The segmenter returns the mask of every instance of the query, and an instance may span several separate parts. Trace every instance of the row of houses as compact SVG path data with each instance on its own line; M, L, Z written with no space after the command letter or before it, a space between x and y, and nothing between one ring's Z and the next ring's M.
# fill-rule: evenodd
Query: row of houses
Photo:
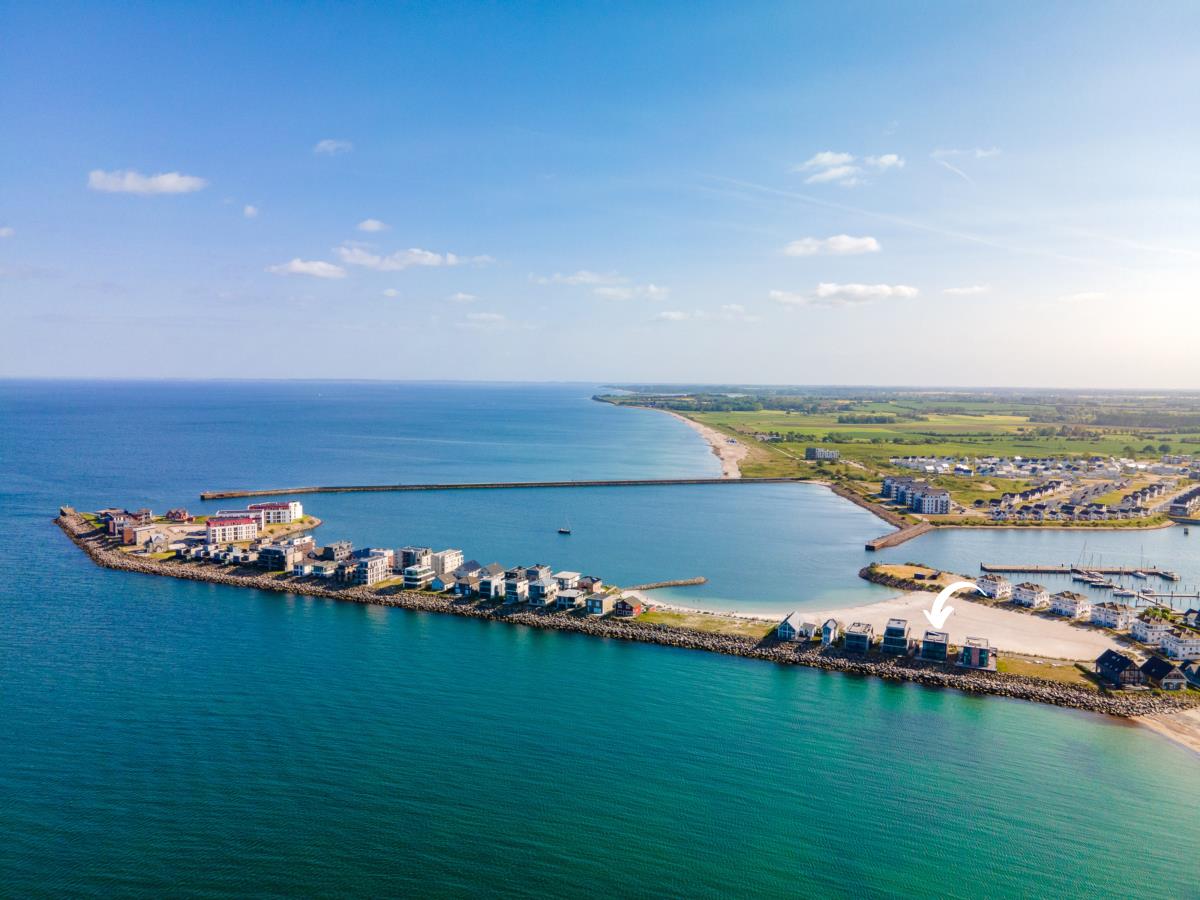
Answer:
M897 502L912 511L924 514L937 515L949 514L951 507L951 499L948 491L919 480L903 476L886 476L882 482L880 496Z
M1176 497L1171 503L1168 509L1169 515L1182 518L1191 517L1200 512L1200 487L1195 487Z
M823 648L837 646L840 637L842 648L848 653L869 654L875 646L874 626L869 623L856 622L843 629L837 619L829 618L819 625L813 621L806 620L801 612L795 611L784 618L774 630L778 640L792 642L806 642L819 640ZM879 638L878 651L889 655L914 655L922 660L945 663L949 661L951 645L948 631L927 630L919 641L911 638L907 619L891 618ZM969 636L959 651L956 665L973 669L995 670L997 656L987 639Z
M1168 656L1180 660L1200 660L1200 628L1189 623L1196 622L1200 627L1200 611L1188 610L1181 625L1169 619L1147 613L1139 614L1138 610L1130 605L1114 602L1094 603L1086 596L1067 589L1052 595L1042 585L1030 582L1014 585L1002 576L989 572L975 581L980 593L992 599L1007 600L1028 608L1044 609L1069 619L1088 618L1091 624L1116 630L1129 630L1133 638L1149 647L1160 649Z
M1152 685L1168 691L1181 690L1191 685L1200 690L1200 663L1192 662L1182 664L1159 656L1152 656L1139 666L1133 658L1112 649L1105 651L1095 662L1095 671L1100 677L1117 686L1123 687Z
M303 505L297 501L273 501L248 505L246 509L232 510L220 510L205 521L205 543L214 544L253 541L270 525L294 523L304 518Z

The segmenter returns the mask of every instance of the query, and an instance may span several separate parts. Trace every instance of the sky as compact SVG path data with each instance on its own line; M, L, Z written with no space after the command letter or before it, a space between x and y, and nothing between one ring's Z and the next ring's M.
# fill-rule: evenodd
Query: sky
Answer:
M232 4L0 2L0 376L434 379L1199 388L1200 282L1200 5L1193 3L576 3Z

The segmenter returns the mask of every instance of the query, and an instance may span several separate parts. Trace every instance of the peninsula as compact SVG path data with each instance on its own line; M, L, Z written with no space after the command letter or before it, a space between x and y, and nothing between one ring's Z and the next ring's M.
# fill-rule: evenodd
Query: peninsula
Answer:
M1196 707L1195 692L1109 691L1096 684L1059 680L1032 674L963 667L952 654L933 660L909 653L894 655L873 651L858 653L832 643L784 638L775 623L711 615L693 617L668 608L652 609L641 594L605 586L601 579L569 572L553 573L545 566L509 568L463 564L461 551L443 551L443 561L465 575L434 575L434 554L426 548L401 548L411 558L397 559L390 552L370 549L352 555L348 542L334 542L330 553L315 554L312 539L301 537L254 542L246 537L258 526L253 516L210 518L203 524L210 537L215 529L246 529L229 535L229 547L213 552L214 545L190 545L168 552L151 547L131 548L121 542L141 535L115 533L111 518L137 514L108 510L109 523L100 515L63 507L55 521L66 535L99 566L130 572L482 619L593 636L636 641L810 667L1039 702L1123 717L1163 716ZM458 591L463 582L474 589ZM402 577L391 575L399 567Z

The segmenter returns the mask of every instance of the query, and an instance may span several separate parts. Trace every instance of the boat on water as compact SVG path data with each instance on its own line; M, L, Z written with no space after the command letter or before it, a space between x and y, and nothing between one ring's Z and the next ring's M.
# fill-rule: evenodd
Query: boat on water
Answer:
M1180 577L1179 574L1173 571L1165 570L1158 573L1160 577L1166 580L1174 582L1180 581Z
M1122 587L1114 588L1114 596L1121 597L1135 597L1138 595L1135 591Z
M572 529L568 526L563 526L558 529L558 534L563 535L568 535L572 534Z
M1093 586L1102 589L1113 589L1117 588L1117 584L1111 580L1101 579L1093 582Z
M1131 573L1134 578L1142 579L1146 579L1149 577L1148 574L1140 570L1137 570Z
M1073 570L1071 574L1072 579L1079 582L1091 582L1091 576L1086 572L1079 570Z

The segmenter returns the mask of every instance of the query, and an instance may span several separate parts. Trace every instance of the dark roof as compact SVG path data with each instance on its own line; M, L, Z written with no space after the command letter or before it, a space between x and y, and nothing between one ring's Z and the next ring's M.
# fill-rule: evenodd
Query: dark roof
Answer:
M1097 667L1106 669L1120 673L1131 667L1136 665L1133 659L1112 649L1104 651L1097 659L1096 664Z
M1177 668L1175 664L1161 657L1154 656L1149 658L1140 668L1143 673L1151 679L1157 681L1170 673Z

